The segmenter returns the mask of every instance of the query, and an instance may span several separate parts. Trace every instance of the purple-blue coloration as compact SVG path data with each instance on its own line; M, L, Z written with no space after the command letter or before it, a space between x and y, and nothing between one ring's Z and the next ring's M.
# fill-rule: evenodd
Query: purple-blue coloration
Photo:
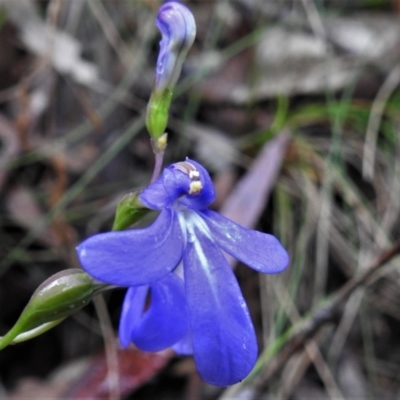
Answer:
M131 287L127 291L124 302L121 316L119 333L121 345L126 348L131 342L135 343L137 347L145 351L159 351L172 346L180 340L188 331L188 320L186 303L183 280L172 272L162 279L150 285ZM149 292L151 293L151 302L149 308L144 312L146 298Z
M261 273L278 273L285 269L289 261L287 253L274 236L243 228L213 211L207 209L215 197L214 188L208 172L197 162L189 159L166 168L159 179L142 192L139 199L148 207L162 212L149 228L100 234L89 238L78 247L78 254L84 269L94 277L107 283L129 287L124 304L120 327L120 339L123 347L132 342L143 350L154 351L171 346L181 354L193 353L197 369L204 380L214 385L223 386L234 384L246 377L253 367L257 357L257 347L255 334L248 310L235 277L221 250L225 251ZM146 299L149 289L151 293L150 307L144 312ZM178 264L183 262L183 281L182 269Z
M188 8L177 2L172 1L164 4L160 7L156 20L156 24L162 35L162 39L160 43L160 50L157 62L155 91L161 92L168 88L172 90L174 88L179 77L182 66L188 52L194 41L196 33L196 27L194 17Z

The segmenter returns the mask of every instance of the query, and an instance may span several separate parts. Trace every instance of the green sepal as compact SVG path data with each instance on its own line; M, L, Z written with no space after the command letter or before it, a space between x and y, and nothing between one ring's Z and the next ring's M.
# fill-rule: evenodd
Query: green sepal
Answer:
M68 269L60 272L52 276L39 286L33 295L14 326L4 337L0 338L0 350L7 346L15 340L16 342L29 339L51 328L67 317L75 313L87 304L96 294L111 287L104 283L98 281L80 269Z
M38 327L28 331L26 331L18 335L13 339L11 343L7 343L10 344L15 344L23 342L34 338L46 332L54 327L63 321L64 321L65 318L53 321L43 324ZM4 338L0 337L0 341Z
M140 201L138 197L141 191L134 191L136 192L129 193L123 196L120 202L117 207L114 221L112 229L113 231L117 231L124 230L140 220L152 210L144 206Z
M169 115L169 110L173 94L173 90L166 89L161 93L154 91L152 93L147 107L146 122L146 126L149 133L155 142L165 133L167 127Z

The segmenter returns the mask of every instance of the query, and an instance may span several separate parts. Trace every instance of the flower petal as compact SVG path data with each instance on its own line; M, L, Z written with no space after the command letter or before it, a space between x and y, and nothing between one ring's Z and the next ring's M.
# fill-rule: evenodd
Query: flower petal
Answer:
M170 198L170 196L166 193L163 182L163 176L160 176L156 181L151 184L146 188L145 188L139 196L139 198L145 205L151 209L157 210L161 210L171 205L175 198Z
M122 348L127 348L131 341L131 333L134 326L140 318L143 313L145 302L149 287L148 285L141 285L143 286L132 287L127 290L123 304L120 320L119 329L119 337Z
M171 206L175 200L184 195L189 191L191 181L188 175L177 169L173 169L173 164L169 167L164 169L161 176L153 183L143 190L139 197L142 202L148 207L154 209L162 209Z
M215 191L213 183L209 174L207 170L200 164L193 160L186 158L186 162L193 165L199 173L199 177L201 184L202 188L199 194L193 195L188 195L183 197L179 199L179 203L189 208L197 210L203 210L207 208L215 199Z
M209 210L205 210L200 213L206 222L216 242L223 250L252 268L263 273L278 273L285 269L289 263L289 258L288 254L277 239L272 235L244 228L216 212Z
M171 206L176 201L181 205L187 208L198 210L204 210L215 200L215 190L211 179L208 173L204 167L198 163L186 157L186 161L173 164L163 170L162 174L158 180L143 190L139 197L142 202L148 207L152 209L162 209Z
M133 286L147 284L160 279L171 271L179 262L182 256L184 241L183 235L175 212L171 209L165 209L160 214L156 221L150 226L144 229L136 229L123 231L104 233L92 236L77 247L78 256L83 268L91 275L101 281L120 286Z
M171 347L178 355L184 356L189 355L193 355L193 348L192 335L190 330L188 330L188 331L184 337Z
M140 349L144 351L159 351L171 346L183 338L187 332L189 326L184 288L182 279L172 273L162 279L151 285L151 303L149 309L133 323L131 331L131 341ZM133 310L136 318L135 311Z
M185 281L190 323L192 334L194 355L196 366L200 375L206 382L220 386L225 386L234 384L245 378L254 366L257 355L257 345L254 330L247 307L232 271L221 251L211 239L203 235L194 227L194 231L189 234L189 239L183 257Z

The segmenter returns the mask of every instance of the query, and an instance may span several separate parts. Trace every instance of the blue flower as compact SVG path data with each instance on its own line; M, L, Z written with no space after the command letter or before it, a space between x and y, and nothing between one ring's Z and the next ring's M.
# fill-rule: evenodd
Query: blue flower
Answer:
M285 269L289 261L287 253L274 236L244 228L207 208L215 198L214 188L210 176L202 166L193 160L188 159L165 168L160 178L141 192L140 199L148 208L161 211L154 223L147 228L99 234L88 239L77 248L79 257L84 269L95 278L111 284L129 287L124 303L120 327L121 344L125 346L131 341L144 350L153 351L173 345L179 353L193 353L197 369L202 378L209 383L221 386L231 385L243 379L253 368L257 355L257 345L254 330L247 307L235 277L221 250L226 252L261 273L277 273ZM145 311L145 305L149 290L151 294L150 307Z
M194 41L196 33L196 25L193 15L189 9L183 5L177 2L172 1L164 4L160 7L156 20L156 24L162 35L162 39L160 43L160 50L157 62L155 91L162 92L167 88L171 90L174 88L179 77L182 66L188 52Z

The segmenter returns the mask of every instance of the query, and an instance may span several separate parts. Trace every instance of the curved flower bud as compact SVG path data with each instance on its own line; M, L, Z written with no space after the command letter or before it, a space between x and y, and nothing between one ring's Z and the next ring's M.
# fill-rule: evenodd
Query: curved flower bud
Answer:
M187 7L177 2L169 2L161 6L157 15L156 24L162 35L162 39L160 43L160 51L157 62L155 91L162 92L167 88L173 90L179 77L183 63L194 41L196 33L196 27L193 15Z
M35 336L47 330L82 308L97 294L108 287L108 285L98 281L93 278L80 269L70 269L59 272L48 279L36 290L16 323L10 331L2 338L0 338L0 350L14 341L17 337L25 334L26 340ZM49 328L39 329L40 327L44 327L48 324ZM39 333L35 332L38 328Z
M188 52L194 41L196 33L196 27L194 17L188 8L177 2L172 1L166 3L160 7L156 20L156 24L162 35L162 39L160 43L160 50L157 62L155 87L148 104L146 122L147 128L154 139L158 139L163 133L164 135L168 120L168 110L171 102L173 90L178 80L184 62Z

